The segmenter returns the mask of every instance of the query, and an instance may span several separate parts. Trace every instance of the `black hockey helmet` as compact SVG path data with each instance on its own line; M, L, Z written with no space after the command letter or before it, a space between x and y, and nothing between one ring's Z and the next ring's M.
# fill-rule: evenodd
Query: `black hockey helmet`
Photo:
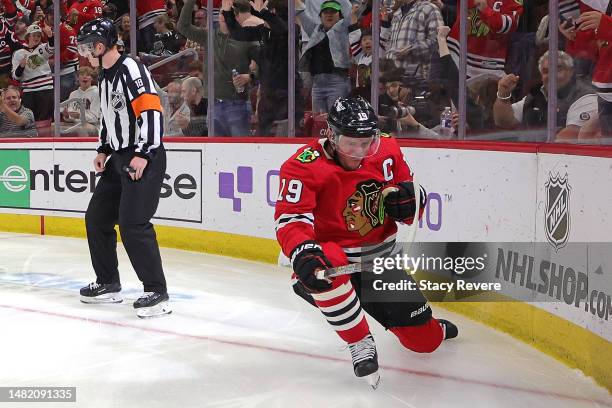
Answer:
M117 43L118 37L118 33L113 21L107 18L97 18L84 24L80 29L77 38L78 45L81 45L93 43L94 44L100 42L104 44L107 49L112 48Z
M335 101L327 116L327 122L331 132L328 137L336 152L342 155L357 159L361 159L375 154L378 150L380 143L380 132L378 126L378 118L371 105L363 97L339 97ZM360 139L357 143L356 139Z
M361 97L338 97L335 101L328 114L327 121L329 126L334 133L338 135L343 135L351 137L370 137L378 133L378 118L369 102Z

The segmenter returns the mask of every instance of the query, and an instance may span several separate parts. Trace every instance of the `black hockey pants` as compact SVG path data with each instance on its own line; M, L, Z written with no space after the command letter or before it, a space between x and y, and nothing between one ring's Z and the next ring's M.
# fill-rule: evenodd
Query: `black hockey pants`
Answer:
M119 223L121 238L132 265L146 292L155 292L166 293L167 291L158 244L153 226L150 221L158 207L161 187L166 168L166 153L161 145L157 150L155 156L147 165L140 180L134 182L121 167L128 166L134 155L134 148L129 148L112 154L106 164L105 169L94 191L85 216L88 241L92 263L97 277L97 283L109 283L120 282L116 249L117 238L114 226Z

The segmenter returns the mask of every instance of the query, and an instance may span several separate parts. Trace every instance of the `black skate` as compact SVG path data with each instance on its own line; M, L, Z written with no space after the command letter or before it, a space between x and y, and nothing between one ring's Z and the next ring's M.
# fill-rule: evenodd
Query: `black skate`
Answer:
M380 380L380 375L378 372L378 366L376 346L373 338L371 334L369 334L358 342L349 344L355 375L358 377L364 377L374 390L378 387Z
M442 319L437 319L437 320L442 328L443 332L443 339L445 340L454 338L458 336L458 327L449 321Z
M150 292L146 292L136 300L133 305L139 318L145 318L156 317L171 313L172 311L169 306L168 303L169 298L167 293Z
M86 286L80 289L81 302L90 304L101 303L119 303L123 300L120 294L121 288L120 283L101 284L93 282Z

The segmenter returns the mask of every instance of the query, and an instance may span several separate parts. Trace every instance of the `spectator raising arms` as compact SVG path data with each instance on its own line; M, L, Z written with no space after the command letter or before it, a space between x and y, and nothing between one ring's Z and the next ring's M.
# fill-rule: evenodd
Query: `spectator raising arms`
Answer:
M219 15L219 29L214 32L214 96L207 95L205 86L203 90L203 97L214 101L214 116L215 136L250 136L250 108L248 104L248 87L251 82L249 67L251 60L257 59L258 49L257 44L237 41L231 38L223 17ZM178 31L188 39L196 41L201 45L206 46L209 31L196 26L191 23L194 4L195 0L185 0L178 23ZM237 71L237 75L232 74L233 70Z
M259 68L258 77L260 83L259 94L259 102L257 106L257 136L269 136L279 129L274 125L288 119L288 86L289 82L288 73L288 15L287 0L272 0L265 2L261 0L254 0L251 14L262 19L264 23L254 26L242 26L239 19L240 15L235 16L231 6L233 0L223 0L223 16L233 38L240 41L257 41L260 45L260 50L256 61ZM303 116L303 103L300 95L301 87L301 81L297 72L293 75L296 82L296 101L295 112L296 124ZM299 32L298 26L295 32Z
M12 70L14 79L20 81L23 89L23 104L32 110L38 127L48 126L53 115L53 79L48 59L54 54L53 41L53 32L49 26L44 26L44 32L49 40L47 44L42 42L43 29L37 24L32 24L27 29L26 38L28 42L26 47L15 52L12 59Z
M309 13L305 12L305 8L301 0L297 0L296 13L302 27L310 38L303 48L299 64L301 71L310 72L312 79L312 112L327 112L338 97L345 97L349 95L350 89L350 83L348 72L350 66L349 45L349 34L351 3L347 0L327 0L321 4L319 14L319 21L314 20Z

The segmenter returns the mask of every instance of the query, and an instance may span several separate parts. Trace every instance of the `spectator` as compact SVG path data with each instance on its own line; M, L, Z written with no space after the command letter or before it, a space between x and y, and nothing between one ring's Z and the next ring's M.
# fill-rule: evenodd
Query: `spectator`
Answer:
M517 29L520 17L523 12L522 1L512 0L468 0L468 51L467 74L468 78L479 74L493 74L499 77L505 74L504 67L506 62L507 52L510 42L510 34ZM448 40L451 53L458 67L460 50L459 38L461 12L458 5L457 10L457 16Z
M251 2L248 0L233 0L233 9L235 14L235 18L240 26L245 27L255 27L260 25L264 23L262 19L256 16L251 13ZM260 3L263 8L263 2L260 2ZM227 22L227 16L226 18L226 24ZM221 3L224 4L225 2Z
M204 29L206 29L207 25L207 10L201 8L194 12L193 20L193 24L197 27Z
M138 27L137 34L138 52L148 52L153 49L155 39L154 39L156 30L154 24L157 17L166 14L166 5L165 0L136 0L137 10Z
M13 2L20 13L21 13L23 21L26 27L28 26L36 10L37 2L33 0L18 0Z
M184 121L190 121L190 109L183 99L181 82L178 79L168 84L165 91L162 91L162 103L164 114L164 130L165 136L183 136L183 132L182 129L177 122L177 117L181 114L185 116ZM204 116L206 108L204 105Z
M419 122L413 115L415 111L413 107L408 106L409 91L401 86L402 69L398 68L393 68L381 74L380 81L385 88L379 97L379 124L381 131L391 134L396 137L431 138L435 139L439 138L438 134L434 131L429 129Z
M442 18L439 8L428 0L396 0L397 9L394 13L391 22L391 34L387 51L387 58L395 59L398 66L406 72L414 73L414 75L422 80L428 80L430 76L430 60L436 49L436 43L437 27L442 25Z
M23 47L22 43L19 40L14 34L13 30L17 19L17 10L11 0L0 0L0 11L4 12L0 17L0 88L5 88L9 83L11 79L11 61L13 53Z
M103 8L102 1L98 0L79 0L73 1L69 8L67 6L67 2L64 0L60 4L63 15L67 16L68 23L73 28L76 33L78 33L82 25L85 23L101 16L103 12ZM52 4L50 3L43 8L43 10Z
M76 41L77 32L69 25L65 22L60 22L60 100L64 100L68 98L71 92L75 90L78 86L77 72L79 67L79 58ZM52 8L49 8L41 25L41 28L48 26L52 31L54 26L54 17Z
M356 68L356 76L352 94L361 96L369 102L370 98L371 83L370 79L371 75L372 51L372 33L371 29L362 29L358 23L358 11L360 6L355 5L352 9L351 14L351 25L349 28L349 33L350 49L353 60L353 64ZM384 53L390 34L390 25L389 14L386 8L381 9L381 28L379 40L381 53Z
M153 48L150 51L151 54L159 56L167 56L175 54L179 52L181 45L181 37L174 31L175 29L174 25L165 13L155 18L154 28L156 32L154 36Z
M302 71L309 72L312 78L312 112L327 112L338 97L347 97L350 91L350 80L348 74L350 64L348 31L350 23L351 3L347 0L327 0L321 4L319 14L319 22L312 19L309 13L304 12L304 6L301 0L296 0L296 14L302 27L310 38L303 48L299 64Z
M518 81L518 77L512 74L506 75L499 80L498 85L497 99L494 105L494 119L497 126L509 129L516 129L541 130L530 137L543 141L547 124L547 106L548 94L547 90L548 78L548 51L539 60L538 67L543 81L538 86L534 87L528 95L518 102L511 103L512 92ZM577 139L580 129L597 111L597 98L595 91L591 85L575 77L573 69L573 59L565 52L559 50L558 63L558 85L557 140Z
M188 66L188 76L196 77L200 79L203 84L205 83L205 80L203 75L204 71L204 67L201 61L199 60L193 60Z
M233 38L240 41L258 41L260 45L259 53L256 59L259 68L257 75L260 82L259 95L256 112L257 116L257 134L261 136L278 135L279 129L277 125L288 119L288 86L289 82L288 73L288 15L287 0L272 0L266 3L262 0L254 0L252 14L261 18L263 23L253 27L241 27L237 19L231 11L231 0L225 0L223 4L223 15ZM301 95L301 81L296 71L294 75L296 95L295 116L297 124L303 117L303 107Z
M580 8L581 14L577 21L577 30L572 27L560 30L568 40L568 45L567 49L570 54L577 57L590 59L596 63L592 77L592 82L598 92L598 120L602 137L612 138L612 72L611 68L612 62L612 15L612 1L592 2L580 1Z
M94 78L97 78L97 71L89 66L84 66L79 69L78 76L79 88L71 93L69 97L72 101L62 112L62 121L71 123L80 121L85 124L85 130L92 134L97 133L97 126L99 122L100 108L100 104L99 91L97 85L92 85ZM80 115L81 110L80 107L84 103L85 117L85 121L81 121Z
M16 21L13 32L15 37L19 42L23 43L27 42L25 40L25 36L27 29L28 25L25 19L23 18L18 18Z
M498 77L493 74L481 74L467 79L466 122L466 127L472 131L489 130L493 129L495 125L493 118L493 104L495 103ZM447 39L450 29L448 26L441 26L437 28L438 33L437 38L440 57L438 63L441 69L440 82L443 88L449 97L454 106L459 106L459 73L458 68L450 53Z
M20 81L23 89L23 104L33 111L37 127L48 126L53 115L54 106L53 95L53 79L48 59L54 54L53 41L53 31L47 25L43 30L49 39L48 43L42 43L43 31L38 24L33 24L28 27L26 37L28 43L26 47L15 52L12 59L13 75L14 79Z
M0 137L35 137L38 135L36 130L34 116L32 111L21 104L20 89L10 85L7 89L3 90L0 99Z
M180 110L174 115L176 123L182 130L182 134L186 136L207 136L207 101L204 97L204 90L203 85L199 78L193 77L188 77L182 82L181 89L181 96L185 103L189 108L189 114Z
M123 14L119 19L118 31L118 35L119 39L123 42L123 52L130 54L130 33L131 29L130 18L129 14Z
M117 18L117 6L112 3L108 2L103 6L102 17L110 19L114 22Z
M257 44L237 41L231 38L223 17L219 15L219 29L214 32L214 73L215 95L211 97L214 101L214 123L216 135L225 136L245 136L250 135L250 115L251 109L248 102L249 93L247 88L252 80L249 73L249 67L251 60L256 59L258 52ZM186 37L197 42L202 45L207 45L208 31L191 24L191 13L195 0L185 0L178 23L178 31ZM208 98L204 87L202 98ZM236 70L239 74L233 77L232 70ZM203 78L207 78L206 73Z

